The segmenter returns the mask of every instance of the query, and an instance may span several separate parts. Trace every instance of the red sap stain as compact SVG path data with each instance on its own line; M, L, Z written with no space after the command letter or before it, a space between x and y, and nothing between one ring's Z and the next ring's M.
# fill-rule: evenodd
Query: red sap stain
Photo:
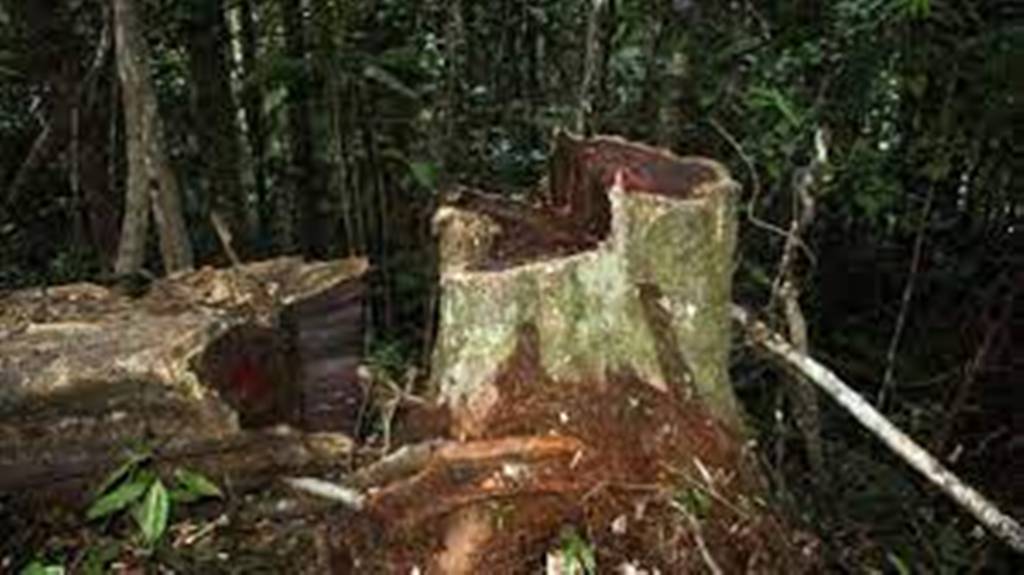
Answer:
M270 399L272 385L269 378L253 358L242 356L231 368L227 378L230 395L234 397L245 406L250 406L262 404Z

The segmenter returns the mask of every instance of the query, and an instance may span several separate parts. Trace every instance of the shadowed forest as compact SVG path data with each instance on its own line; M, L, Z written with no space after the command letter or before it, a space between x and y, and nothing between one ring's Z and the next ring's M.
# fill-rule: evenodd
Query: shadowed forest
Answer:
M1013 573L1020 553L903 461L810 380L765 358L756 331L729 330L728 301L751 311L789 350L822 363L893 424L1009 517L1024 520L1024 5L1010 0L0 0L0 573ZM75 409L27 402L31 354L14 352L67 325L92 324L163 355L162 341L207 321L206 310L246 293L245 305L231 307L231 332L198 345L186 365L239 415L201 438L266 444L245 434L288 426L282 442L343 431L348 442L325 464L319 455L249 472L251 462L207 465L159 433L163 419L107 437L99 467L32 467L24 463L44 424ZM671 287L644 280L636 298L650 327L638 328L571 265L616 243L621 223L647 217L646 195L703 202L706 181L733 191L706 212L735 214L735 245L717 227L686 212L622 257L623 267L675 258L681 272L715 278L704 288L679 287L699 308L720 306L723 321L688 312ZM401 481L381 464L401 446L433 445L419 475ZM458 414L476 376L494 383L502 415ZM566 262L537 286L564 280L576 295L491 283ZM705 465L735 470L729 488L677 488L676 471L659 462L685 460L692 476L708 484L724 480ZM308 390L322 372L358 387L358 406ZM690 395L660 396L666 388L724 381L731 390L700 405ZM509 456L536 478L496 492L482 465L509 474ZM304 334L359 324L331 339L345 350L325 356L305 345ZM715 351L659 313L695 314ZM292 476L329 477L365 492L357 505L320 483ZM692 256L684 239L676 256L660 246L676 244L672 229L722 251ZM122 365L118 340L82 361ZM415 528L444 517L450 527L442 545ZM618 322L622 345L587 331L599 323ZM643 421L625 418L616 405L650 405ZM642 521L636 491L657 491ZM299 334L277 359L278 331ZM518 310L520 323L506 329L500 309ZM665 360L664 346L683 348L685 360ZM637 444L652 445L642 461L628 454ZM54 494L43 484L85 483Z

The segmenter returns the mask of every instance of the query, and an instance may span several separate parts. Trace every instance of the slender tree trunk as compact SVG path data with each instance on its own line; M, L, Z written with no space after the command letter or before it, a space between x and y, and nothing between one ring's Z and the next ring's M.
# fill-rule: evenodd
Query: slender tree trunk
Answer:
M592 92L598 70L598 64L601 59L600 30L601 14L608 0L590 0L590 10L588 15L584 54L583 76L581 81L575 126L576 133L585 134L591 122L591 117L593 110L593 96Z
M206 192L210 208L225 216L230 229L237 238L246 238L246 217L245 192L241 177L238 123L236 119L237 109L232 89L226 49L230 42L221 0L198 0L189 3L189 18L186 23L191 80L193 84L197 135L202 152L198 157L208 188ZM244 240L240 246L236 241L235 247L245 250Z
M115 268L118 273L132 273L141 270L145 254L145 244L148 228L148 208L152 208L159 232L160 246L165 269L168 273L193 267L192 249L185 226L177 183L164 151L161 121L149 72L148 48L144 40L133 0L114 0L115 35L119 77L122 85L122 99L125 112L128 179L121 243Z
M257 66L258 44L255 17L251 0L239 0L241 30L242 64L244 76L247 80L242 97L247 137L252 156L254 184L256 193L257 231L258 236L268 233L268 226L273 213L273 204L268 192L266 168L266 132L263 116L263 106L264 96L260 84L252 81Z
M347 185L346 161L343 143L345 132L341 72L336 63L336 55L344 49L345 14L339 0L316 0L318 17L317 26L318 43L315 60L317 74L322 80L318 103L322 107L321 114L327 120L326 141L326 188L330 209L330 221L337 221L339 215L344 228L345 249L349 255L355 254L355 239L353 230L352 203ZM340 205L340 215L335 211Z
M456 121L461 107L461 98L460 79L464 69L466 41L466 34L462 0L448 0L444 34L446 63L445 85L439 105L443 120L439 130L434 131L436 139L431 146L440 166L440 185L449 184L453 165L460 152Z
M307 256L322 257L327 255L328 243L324 196L318 184L316 160L313 144L313 128L310 96L311 92L305 19L301 0L282 0L286 52L298 71L288 87L287 112L291 152L291 182L299 213L299 239L302 250Z

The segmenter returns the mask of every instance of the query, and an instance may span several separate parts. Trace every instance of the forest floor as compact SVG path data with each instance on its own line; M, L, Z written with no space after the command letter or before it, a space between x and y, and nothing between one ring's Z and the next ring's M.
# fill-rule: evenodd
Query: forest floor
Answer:
M139 543L137 529L127 514L105 523L84 524L85 503L60 506L48 501L34 503L8 498L0 509L0 527L8 534L0 552L0 572L7 572L36 557L61 563L72 573L534 573L723 573L746 572L783 573L814 572L818 567L819 543L813 536L791 529L759 494L766 493L747 446L706 412L700 402L662 391L623 372L600 381L551 381L527 350L521 350L508 361L499 377L502 407L482 424L483 434L468 441L438 439L438 413L414 409L398 422L397 437L414 445L434 444L425 463L368 491L368 505L359 512L294 491L271 476L240 493L224 484L226 497L175 509L166 536L149 549ZM346 469L340 467L321 476L344 478Z

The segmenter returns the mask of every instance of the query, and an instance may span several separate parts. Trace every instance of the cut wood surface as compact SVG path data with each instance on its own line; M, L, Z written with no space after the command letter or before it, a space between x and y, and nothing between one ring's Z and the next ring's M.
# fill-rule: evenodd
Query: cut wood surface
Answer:
M15 477L13 470L24 469L33 477L43 477L45 472L92 465L129 444L144 441L177 453L195 444L236 440L242 428L285 423L314 430L351 430L362 394L356 371L362 354L362 278L367 263L358 259L308 264L291 257L226 269L205 269L154 282L142 296L132 297L119 288L82 284L18 291L0 298L0 478Z

